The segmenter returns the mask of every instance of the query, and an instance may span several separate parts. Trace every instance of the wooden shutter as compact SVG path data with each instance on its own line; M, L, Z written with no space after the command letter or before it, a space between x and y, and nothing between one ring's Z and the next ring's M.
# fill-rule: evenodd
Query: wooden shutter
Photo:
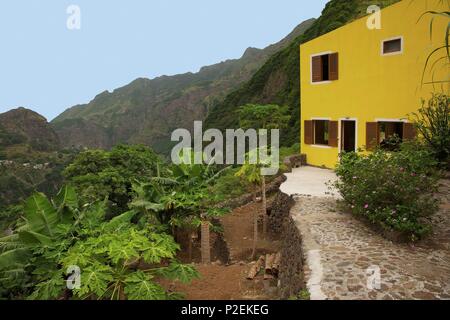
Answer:
M379 136L378 123L376 122L367 122L366 125L366 146L367 150L374 150L375 148L378 144L379 140Z
M304 143L308 145L310 145L314 143L313 138L313 121L307 120L305 121L304 122Z
M314 56L316 57L312 57L312 82L318 82L322 81L323 77L322 72L322 57L320 56Z
M330 147L338 147L338 122L336 121L330 121L329 124L329 134L328 143Z
M329 78L331 81L338 80L339 76L339 57L338 53L334 53L329 55Z
M410 123L404 123L403 128L403 140L413 140L416 138L417 134L416 128L415 128L414 124Z

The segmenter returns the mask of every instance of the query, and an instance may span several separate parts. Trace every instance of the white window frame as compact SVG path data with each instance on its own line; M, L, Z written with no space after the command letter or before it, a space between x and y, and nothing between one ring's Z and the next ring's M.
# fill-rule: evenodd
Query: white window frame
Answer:
M394 123L409 123L411 122L407 119L401 118L401 119L383 118L377 118L376 117L375 122L379 123L378 124L379 127L379 124L384 122L385 123L393 122Z
M328 149L332 149L332 147L330 146L318 144L315 144L315 126L313 122L313 141L314 143L310 146L316 148ZM314 117L309 120L314 121L327 121L331 122L332 120L331 118L321 117Z
M329 55L335 52L331 51L325 51L327 52L323 52L310 55L310 82L313 86L314 85L328 84L333 82L330 80L315 82L313 80L313 65L312 63L313 57L321 56L325 55ZM322 119L317 119L320 120Z
M376 117L375 122L398 122L409 123L408 119L400 118L401 119L385 118L377 118Z
M404 53L404 37L402 36L397 36L395 37L390 38L386 39L383 39L381 42L381 56L388 56L399 55ZM401 50L399 51L388 53L384 53L384 43L389 41L393 41L394 40L400 40L401 42Z

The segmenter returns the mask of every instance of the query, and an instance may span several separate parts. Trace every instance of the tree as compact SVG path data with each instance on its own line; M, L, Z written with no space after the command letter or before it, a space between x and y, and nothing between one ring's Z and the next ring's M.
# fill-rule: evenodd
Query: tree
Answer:
M255 164L251 164L247 162L247 163L242 166L240 170L235 175L244 179L249 183L254 186L253 190L253 198L256 204L256 196L258 187L262 179L261 178L260 170L261 170L260 166ZM255 259L258 239L258 219L259 215L257 211L255 211L254 214L253 247L252 252L251 259Z
M281 129L286 127L291 118L288 107L284 106L283 107L276 105L271 104L269 105L265 105L247 104L238 108L238 112L240 121L239 122L240 127L244 129L248 129L252 128L257 130L260 129Z
M281 107L277 105L262 105L248 104L239 108L240 124L241 128L246 129L252 128L257 130L262 129L268 130L271 129L281 129L286 127L290 120L289 110L288 107ZM262 192L262 201L263 223L263 236L266 237L267 233L267 210L266 187L266 180L265 176L261 176L259 180L260 180Z
M87 203L96 201L107 197L113 212L117 214L126 211L132 198L132 183L135 181L145 181L156 175L158 165L162 163L161 159L148 147L136 145L136 146L121 145L114 147L111 151L95 150L89 150L78 155L72 164L69 165L64 171L64 175L68 182L72 184L76 189L82 201Z

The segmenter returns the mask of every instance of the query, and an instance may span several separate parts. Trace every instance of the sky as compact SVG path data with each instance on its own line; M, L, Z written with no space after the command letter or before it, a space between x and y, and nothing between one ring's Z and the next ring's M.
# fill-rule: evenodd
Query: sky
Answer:
M21 106L34 110L50 120L71 106L86 103L105 90L111 91L141 77L151 78L188 72L196 72L203 66L241 57L247 47L263 48L282 39L304 20L319 16L328 0L113 0L1 0L0 5L0 113ZM79 15L74 11L67 11L72 4L79 8Z

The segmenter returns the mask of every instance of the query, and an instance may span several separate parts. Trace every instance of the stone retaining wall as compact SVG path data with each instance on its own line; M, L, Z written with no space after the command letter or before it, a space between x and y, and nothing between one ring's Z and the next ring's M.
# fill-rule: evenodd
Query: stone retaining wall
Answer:
M270 231L274 234L280 236L282 244L281 253L281 260L279 278L279 287L281 299L287 299L298 294L301 290L305 288L305 284L303 272L303 259L302 240L298 229L290 214L290 210L294 206L295 202L291 197L279 191L272 205L269 220Z
M253 194L249 193L250 194L245 194L237 198L231 199L222 203L220 203L217 207L221 208L225 208L234 209L245 205L253 201ZM282 175L278 177L273 181L267 185L266 190L267 195L271 194L272 193L278 192L281 185L281 184L285 182L287 178L283 175ZM260 193L258 193L257 196L260 196Z

